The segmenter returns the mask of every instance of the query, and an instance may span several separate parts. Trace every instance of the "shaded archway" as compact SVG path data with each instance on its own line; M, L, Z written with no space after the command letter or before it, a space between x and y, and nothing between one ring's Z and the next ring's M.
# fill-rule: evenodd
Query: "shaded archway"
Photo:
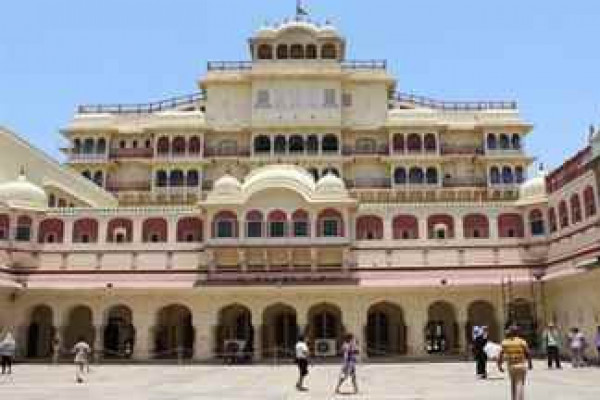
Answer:
M359 240L379 240L383 239L383 220L379 216L373 215L364 215L357 218L356 225L356 238Z
M537 345L537 322L535 317L533 305L528 299L518 298L510 302L508 308L508 315L507 326L516 325L519 327L521 336L527 341L531 348L535 348Z
M428 319L425 331L425 337L426 351L430 354L447 354L456 350L458 346L458 325L456 321L456 316L454 308L451 304L444 301L437 301L430 305L428 309Z
M387 302L381 302L371 306L368 311L367 321L367 325L365 329L365 335L367 343L367 353L369 357L378 356L391 356L405 354L407 347L406 335L407 331L404 319L402 308L395 304Z
M62 243L64 234L64 224L62 220L55 218L51 218L42 221L39 226L38 242L43 243Z
M232 304L220 309L218 316L218 322L216 336L216 345L217 355L233 362L247 361L251 359L254 353L254 328L252 324L252 318L251 311L247 307L240 304Z
M72 241L75 243L93 243L97 242L98 236L98 221L94 219L88 218L84 218L78 220L74 222L73 227L73 234Z
M489 238L489 224L487 216L483 214L473 213L475 214L469 214L463 217L463 230L465 238Z
M285 304L277 303L266 308L263 313L261 332L262 334L262 347L263 355L267 357L290 358L294 357L294 352L295 344L298 338L297 312L294 308Z
M154 354L155 358L191 358L194 350L194 341L195 333L192 320L192 315L189 308L180 304L173 304L160 309L157 315L157 322L155 328L155 338Z
M27 357L34 358L47 358L51 357L53 352L52 343L56 330L53 321L53 311L48 305L39 305L34 307L31 313L29 324L27 328Z
M67 322L64 327L63 338L63 349L71 349L81 337L91 346L93 346L95 342L96 332L93 325L93 315L92 311L88 306L78 305L71 309L68 315Z
M108 358L129 358L133 353L135 345L135 328L133 324L133 315L131 310L128 306L122 305L117 305L109 308L106 318L103 340L104 348L104 356Z
M143 221L142 228L142 238L143 242L167 242L167 221L163 218L148 218Z
M308 322L307 331L305 335L309 343L313 348L313 354L319 356L336 355L341 342L345 330L342 321L342 313L339 307L329 303L321 303L311 307L308 312Z
M201 242L203 239L203 224L201 219L196 217L182 217L177 223L177 242Z
M488 326L488 339L498 344L500 338L500 334L496 316L496 312L494 306L487 301L478 300L469 304L467 313L468 317L465 335L468 343L472 343L472 328L475 326Z

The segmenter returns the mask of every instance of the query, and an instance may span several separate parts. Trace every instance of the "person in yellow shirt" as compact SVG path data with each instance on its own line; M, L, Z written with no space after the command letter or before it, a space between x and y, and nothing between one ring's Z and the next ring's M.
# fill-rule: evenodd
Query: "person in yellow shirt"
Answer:
M504 372L503 367L504 362L506 359L511 385L511 400L524 400L525 384L526 373L527 369L532 369L532 361L526 340L519 337L519 328L516 326L512 326L507 330L506 337L501 343L502 349L498 358L498 368L500 372Z

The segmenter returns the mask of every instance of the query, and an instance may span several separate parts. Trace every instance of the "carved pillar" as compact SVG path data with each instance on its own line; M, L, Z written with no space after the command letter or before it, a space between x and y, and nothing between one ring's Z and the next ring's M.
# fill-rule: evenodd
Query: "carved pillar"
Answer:
M406 309L407 333L407 354L413 356L423 356L426 354L425 343L425 329L427 322L427 310L419 303L415 302L410 304L409 308Z

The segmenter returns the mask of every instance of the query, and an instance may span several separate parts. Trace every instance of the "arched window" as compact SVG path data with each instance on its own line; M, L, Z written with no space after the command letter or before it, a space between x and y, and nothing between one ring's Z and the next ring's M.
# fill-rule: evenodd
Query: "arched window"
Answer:
M75 138L73 142L73 153L76 154L80 154L82 149L81 141L79 138Z
M107 228L107 242L116 243L128 243L132 242L133 236L133 224L131 220L123 218L117 218L109 221Z
M307 171L312 175L315 182L318 181L319 177L319 172L317 168L311 167L310 169L309 167Z
M419 239L419 234L418 221L416 217L411 215L398 215L394 217L392 222L393 234L393 239L401 239L405 240L412 239Z
M20 241L31 241L31 233L32 219L28 216L22 215L17 218L17 226L15 234L15 240Z
M285 136L281 135L277 135L274 139L274 153L277 154L285 154L287 145L287 141Z
M499 215L498 220L498 232L500 238L520 238L524 237L524 225L522 216L518 214L512 213L508 213Z
M170 151L170 143L168 138L163 136L158 139L157 144L157 153L160 155L165 155L169 153Z
M254 138L254 149L255 153L270 153L271 149L271 142L269 137L265 135L259 135Z
M376 141L375 139L371 138L358 138L355 143L356 151L359 154L374 154L376 151L377 146Z
M92 154L94 151L94 140L90 138L88 138L84 140L83 149L83 153L86 154Z
M337 54L336 45L332 43L327 43L322 46L321 51L321 58L324 59L337 59Z
M397 167L394 172L394 181L396 185L401 185L406 184L407 179L405 167Z
M8 215L6 214L0 214L0 240L5 240L9 239L10 225L10 219Z
M185 138L181 136L178 136L173 139L172 147L173 145L173 154L176 155L181 155L185 154L186 150L186 142Z
M530 210L529 217L529 221L531 233L532 236L541 236L545 234L545 224L542 212L538 209Z
M488 219L485 215L481 214L470 214L463 217L463 225L464 237L467 238L477 239L478 238L489 238L489 223Z
M257 53L258 53L258 59L261 60L269 60L273 58L273 53L272 46L267 44L262 44L260 45L259 45Z
M339 172L336 168L332 167L328 167L324 169L323 168L322 176L324 176L328 174L331 174L337 177L340 177L340 173Z
M184 185L184 176L183 171L176 169L177 170L172 170L170 173L169 183L171 187L180 187Z
M393 151L396 152L404 152L404 135L400 134L394 134L393 139Z
M521 148L521 138L519 134L513 134L511 140L511 144L513 149L518 150L522 149Z
M409 183L412 184L423 184L424 182L424 176L423 171L421 168L417 167L411 167L409 171Z
M246 237L251 238L259 238L263 236L263 216L261 212L257 210L253 210L246 213Z
M489 133L487 136L487 149L492 150L498 149L497 148L497 142L496 135L493 133Z
M197 136L192 136L189 141L188 148L189 154L193 155L197 155L200 154L201 148L201 142L199 137Z
M524 172L524 170L522 166L517 166L515 169L515 179L518 184L523 183L525 179Z
M42 221L39 226L38 239L39 243L62 243L64 238L64 224L62 220L55 218L51 218Z
M383 222L381 218L377 216L373 215L368 215L364 216L361 216L357 219L356 224L356 236L358 240L379 240L383 239Z
M177 242L201 242L203 239L203 224L201 219L194 217L184 217L179 220L177 224Z
M167 221L163 218L149 218L144 220L142 226L142 238L143 242L151 242L155 243L160 242L167 242Z
M580 222L581 222L582 218L581 205L579 195L576 193L571 196L570 200L571 212L572 220L573 224Z
M296 210L292 215L292 222L293 226L292 228L294 237L308 237L310 234L310 230L309 215L307 211L301 210Z
M500 182L500 175L498 167L494 166L490 168L490 180L491 184L499 184Z
M103 185L103 172L101 171L96 171L94 174L93 180L95 184L102 187Z
M317 135L309 135L307 138L307 144L306 142L307 151L309 154L313 154L318 153L319 145L319 140Z
M88 170L86 170L82 172L82 176L90 180L91 180L91 172Z
M322 151L325 152L338 152L339 150L339 145L337 136L332 134L328 134L323 137L322 146Z
M67 206L67 201L63 198L59 198L58 203L58 207L63 208Z
M287 236L287 216L285 212L281 210L274 210L269 213L267 218L268 222L268 237L279 238Z
M341 214L337 210L329 208L331 209L326 209L320 212L317 219L318 233L317 231L319 237L341 237L345 236L344 229L344 222Z
M306 47L306 59L316 59L317 57L317 49L316 45L312 44L308 44Z
M505 149L509 149L509 139L508 135L504 134L501 134L500 136L499 143L500 149L505 150Z
M230 211L221 211L216 214L213 220L212 234L214 238L238 238L238 227L237 216L234 212Z
M436 137L435 135L430 133L431 134L426 134L424 138L424 147L426 152L434 152L437 150L437 146Z
M512 169L508 166L504 166L502 169L502 183L505 184L511 184L515 181L514 180Z
M592 186L587 186L584 191L583 194L584 200L585 214L586 218L592 217L592 216L596 215L596 203L595 199L594 190Z
M556 232L558 228L556 212L554 208L550 208L548 212L549 226L550 232Z
M564 200L560 202L559 207L559 212L560 228L564 228L568 227L569 223L569 219L567 205L565 201Z
M168 180L167 173L163 170L159 170L157 171L156 172L155 185L158 187L166 187L168 182Z
M80 219L74 222L73 226L72 241L75 243L93 243L97 242L98 234L98 223L95 219L85 218L84 219Z
M435 214L428 217L427 221L428 231L428 235L430 239L450 239L454 238L454 223L452 215L442 214Z
M106 151L106 139L102 138L100 138L97 143L96 149L96 153L99 154L104 154Z
M300 153L304 152L304 141L302 136L298 135L292 135L289 139L289 152L292 153Z
M189 170L187 173L187 177L186 182L188 187L198 187L199 185L199 174L197 170Z
M288 59L288 46L284 44L279 44L277 47L277 59L283 60L284 59Z
M48 207L55 207L56 205L56 197L52 192L48 197Z
M438 182L438 173L437 169L433 167L429 167L426 171L426 183L429 184L437 184Z
M304 49L303 45L299 44L292 44L290 47L290 58L293 59L304 59Z
M410 134L407 138L407 150L410 152L420 152L422 151L422 147L421 136L417 134L413 133L414 134Z

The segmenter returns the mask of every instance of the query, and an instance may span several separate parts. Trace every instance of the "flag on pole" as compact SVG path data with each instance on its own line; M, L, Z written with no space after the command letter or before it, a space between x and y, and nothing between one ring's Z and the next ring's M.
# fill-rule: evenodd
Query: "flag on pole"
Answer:
M308 16L308 12L306 8L303 5L301 0L297 0L296 13L296 14L298 17L303 16Z

